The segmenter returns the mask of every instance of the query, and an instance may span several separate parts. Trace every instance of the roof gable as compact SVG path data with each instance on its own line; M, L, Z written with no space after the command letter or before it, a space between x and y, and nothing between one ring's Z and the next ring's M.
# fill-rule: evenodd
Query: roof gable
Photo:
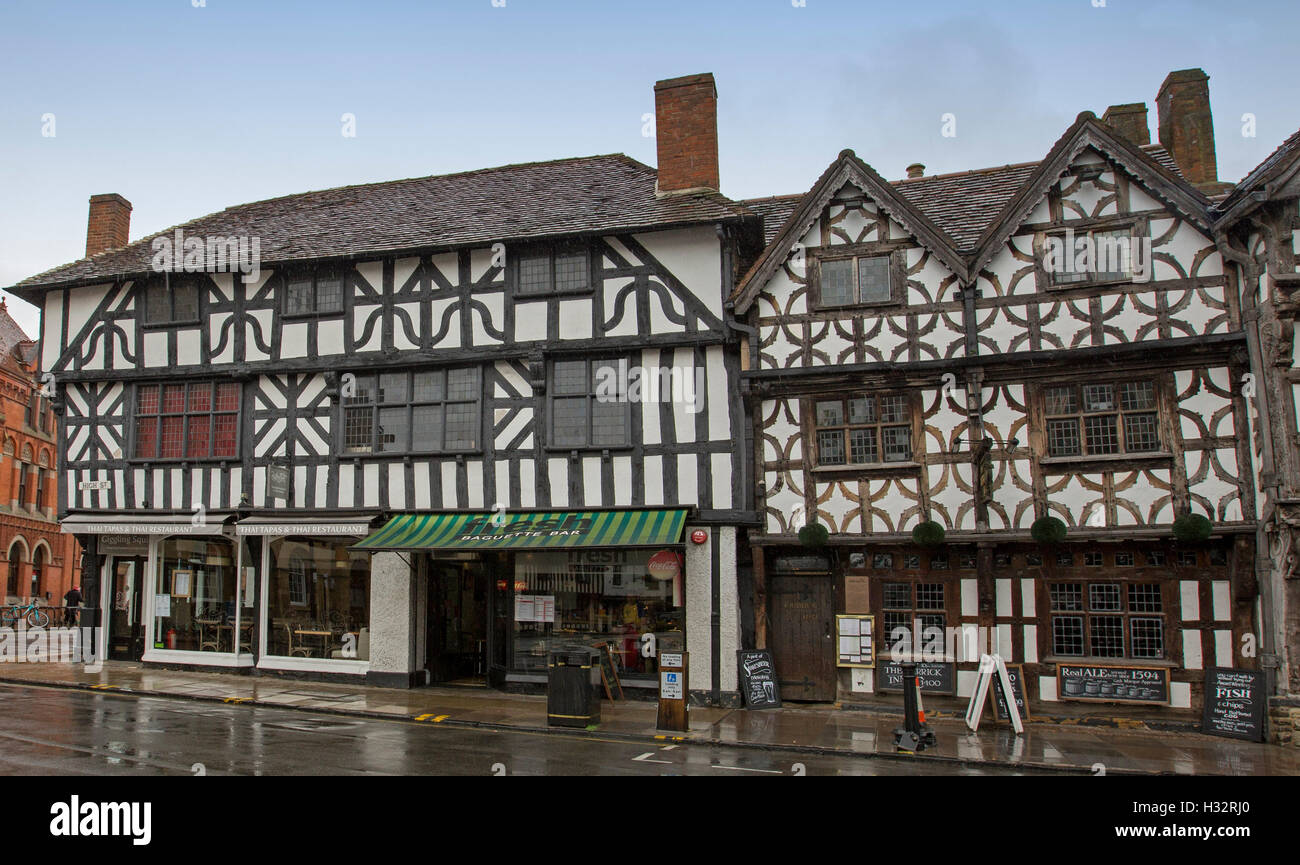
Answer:
M990 261L1004 242L1012 235L1081 153L1090 148L1095 149L1120 167L1141 184L1144 190L1194 223L1208 234L1210 230L1209 199L1143 149L1116 133L1091 112L1084 111L1056 143L1036 169L983 232L971 261L970 273L977 273Z
M1237 221L1255 209L1261 202L1278 196L1300 173L1300 129L1289 137L1235 186L1223 200L1215 206L1216 228Z
M858 188L946 266L964 280L967 273L965 264L949 236L851 150L844 150L801 199L782 227L742 279L733 294L735 312L742 315L752 304L758 293L789 255L795 244L811 227L831 201L845 185L852 184Z

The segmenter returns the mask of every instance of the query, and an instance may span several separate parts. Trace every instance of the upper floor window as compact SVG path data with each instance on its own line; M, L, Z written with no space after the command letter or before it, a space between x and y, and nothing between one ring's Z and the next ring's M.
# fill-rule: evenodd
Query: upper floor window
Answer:
M831 400L818 400L815 404L815 426L817 450L817 465L824 466L906 462L912 460L912 415L910 402L905 394L874 394Z
M895 284L893 261L891 255L863 255L839 258L824 258L819 261L817 282L818 294L816 306L827 307L887 303L893 301Z
M453 369L386 373L356 377L354 394L343 398L344 452L351 454L388 453L423 453L477 450L480 446L481 383L477 366Z
M326 314L341 312L343 308L344 280L339 272L331 270L320 270L313 272L291 272L284 278L284 314L291 315Z
M44 509L46 496L46 470L37 468L36 472L35 509L39 511Z
M1046 389L1044 403L1048 456L1091 456L1158 452L1161 447L1159 434L1157 392L1154 382L1147 380L1074 384L1053 386Z
M608 393L598 387L601 376L618 367L616 360L575 360L555 362L552 368L552 381L548 392L551 424L551 445L561 447L619 447L629 445L631 421L630 403L626 397Z
M1052 286L1068 286L1081 284L1129 280L1133 278L1133 245L1136 241L1128 227L1118 229L1084 230L1049 235L1045 241L1044 268L1047 272Z
M199 287L196 279L165 274L161 277L151 280L147 285L144 292L144 324L157 324L197 323L199 319Z
M588 248L567 246L541 246L522 249L512 257L515 264L515 281L517 293L524 295L538 295L552 293L568 293L586 291L592 287L591 256Z
M134 457L138 459L223 459L237 457L241 396L238 383L194 382L182 384L137 385Z

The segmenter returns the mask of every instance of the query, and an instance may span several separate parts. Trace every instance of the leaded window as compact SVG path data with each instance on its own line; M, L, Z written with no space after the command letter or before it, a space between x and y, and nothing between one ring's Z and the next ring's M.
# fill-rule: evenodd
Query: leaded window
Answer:
M591 266L591 255L585 247L533 247L516 253L516 283L518 293L522 295L539 295L551 293L570 293L586 291L592 287Z
M885 639L891 647L900 647L900 651L920 651L937 640L942 646L946 633L945 583L939 582L919 582L885 582L882 586L882 608Z
M1044 413L1047 437L1048 455L1052 457L1109 455L1158 452L1161 447L1158 425L1158 408L1155 384L1148 380L1117 382L1095 382L1050 386L1044 393Z
M197 323L199 319L199 287L197 278L166 274L147 283L143 293L144 314L143 320L146 325L156 325L186 323Z
M284 278L284 311L287 316L336 313L343 311L344 278L338 271L324 269L312 272L292 272Z
M842 306L890 302L893 298L893 286L891 258L887 255L825 259L819 263L819 301L821 307Z
M618 360L572 360L554 362L551 371L551 386L548 391L550 415L551 445L556 447L585 448L621 447L630 444L631 404L626 395L618 393L616 388L602 386L620 365Z
M1060 656L1109 658L1160 659L1164 657L1164 620L1161 587L1155 583L1070 582L1049 584L1053 654Z
M237 457L241 399L239 383L210 381L173 384L156 384L138 385L136 391L134 456L138 459L227 459Z
M818 465L827 466L906 462L912 459L912 426L910 402L905 394L874 394L827 400L817 400L814 406Z
M1083 231L1049 236L1044 265L1053 286L1059 286L1127 280L1133 276L1132 246L1135 241L1128 228L1107 230Z
M480 448L481 404L480 372L478 366L358 376L345 386L343 398L343 451L351 454L464 452Z

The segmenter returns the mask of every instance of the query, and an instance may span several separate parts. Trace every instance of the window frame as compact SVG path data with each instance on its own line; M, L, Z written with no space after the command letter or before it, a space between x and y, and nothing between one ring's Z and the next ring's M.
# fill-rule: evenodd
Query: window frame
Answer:
M164 272L161 276L144 281L139 288L136 301L138 319L143 328L161 328L181 326L196 326L201 324L204 310L204 297L206 293L205 277L202 273L188 274L177 274L175 281L171 272ZM195 294L194 302L195 316L191 318L180 319L176 317L176 292L173 288L173 281L177 288L191 287ZM150 295L160 284L168 299L169 316L166 321L152 319Z
M1070 461L1136 459L1168 456L1170 445L1164 432L1167 400L1161 374L1153 374L1149 377L1126 376L1122 377L1041 383L1038 387L1037 400L1041 425L1043 458L1047 461ZM1133 451L1128 449L1128 434L1125 421L1127 416L1153 414L1157 447L1150 450ZM1089 453L1087 419L1110 416L1115 419L1116 450L1108 453ZM1071 454L1053 454L1051 430L1052 421L1075 420L1079 452ZM1153 407L1140 409L1123 409L1121 391L1124 385L1151 385ZM1090 385L1108 385L1113 388L1113 409L1087 411L1083 389ZM1066 387L1073 388L1076 402L1076 411L1049 415L1049 395L1052 390Z
M1170 605L1165 583L1156 579L1129 579L1100 576L1096 579L1064 578L1043 580L1047 617L1048 657L1068 661L1095 661L1099 663L1168 663L1174 660L1171 656ZM1120 655L1098 655L1093 652L1093 619L1117 618L1121 621L1122 650ZM1134 654L1133 621L1151 619L1160 621L1160 654L1156 656L1139 656ZM1056 633L1056 621L1064 617L1082 619L1081 651L1078 655L1059 652ZM1136 587L1153 588L1161 606L1158 611L1138 610L1133 609L1132 589ZM1117 587L1119 608L1114 610L1094 608L1093 587ZM1058 607L1054 595L1056 586L1078 586L1080 609L1072 610Z
M810 397L805 400L808 436L812 455L813 470L836 471L850 471L868 469L891 469L913 467L918 464L918 442L920 438L916 427L919 416L915 390L882 389L844 394L831 394L824 397ZM852 449L848 433L858 429L874 429L876 433L876 449L877 461L856 463L850 461ZM904 460L884 461L884 432L886 428L907 428L909 456ZM844 463L822 463L821 432L841 431L844 435ZM850 423L849 401L865 397L875 400L877 421L869 423ZM879 400L883 397L902 397L907 413L906 421L884 422ZM844 422L824 427L819 424L818 404L839 401Z
M279 305L282 316L289 319L310 318L326 318L346 315L348 294L348 269L341 266L322 265L308 268L303 267L287 269L280 277L279 286L281 301ZM306 279L310 283L311 301L311 308L306 310L291 310L289 306L289 283ZM324 310L320 309L320 283L323 278L336 278L340 284L339 304L337 309Z
M617 368L622 364L632 364L629 359L616 357L588 358L559 357L551 359L547 364L546 375L546 451L589 451L624 450L634 447L634 439L632 411L632 399L622 400L626 435L621 443L593 444L592 431L596 413L591 409L597 399L593 370L598 365ZM576 399L585 396L587 409L583 443L557 443L555 424L556 419L555 404L557 399ZM555 374L560 363L584 363L586 367L586 394L557 394L555 386Z
M878 244L851 244L823 247L810 252L812 267L809 282L812 311L834 311L895 306L904 303L906 276L904 253L907 245L898 241ZM846 304L828 304L824 301L822 292L823 268L826 262L852 260L853 301ZM862 259L886 259L889 278L889 296L884 299L861 301L860 268Z
M239 381L225 381L217 379L203 379L198 381L149 381L136 383L131 392L131 406L132 416L129 449L131 463L215 463L241 460L244 399L243 383ZM190 456L185 454L189 440L189 418L203 416L209 418L208 442L209 456ZM178 417L183 419L181 434L182 457L166 457L162 455L163 418ZM217 440L216 419L218 415L235 417L233 454L220 456L214 454ZM155 419L155 456L139 456L141 417ZM163 412L164 388L177 386L185 387L185 407L179 412ZM190 389L199 386L210 387L211 408L206 412L192 411L188 408ZM233 410L217 410L218 387L229 384L237 389L237 408ZM139 409L140 391L147 387L158 387L158 404L156 412L142 415Z
M1109 285L1128 285L1135 281L1135 273L1133 267L1133 244L1139 244L1146 236L1139 221L1130 219L1123 221L1073 227L1054 228L1043 232L1042 251L1037 258L1037 267L1043 275L1042 285L1048 291L1060 291ZM1059 238L1064 245L1067 229L1072 230L1076 244L1083 235L1093 238L1094 257L1097 250L1095 235L1128 232L1130 243L1127 274L1118 277L1112 273L1101 274L1095 270L1096 262L1092 263L1094 270L1084 272L1087 278L1066 282L1057 282L1058 272L1047 267L1047 258L1051 238ZM1072 262L1078 250L1069 250ZM1061 274L1077 273L1070 269Z
M879 652L882 656L891 651L894 644L893 629L886 622L891 614L906 614L911 643L907 656L928 662L949 663L957 660L948 653L948 627L961 627L961 616L954 613L953 602L960 592L953 589L959 585L951 578L935 576L931 571L911 575L893 568L875 568L873 563L873 570L887 572L874 574L871 580L880 587L874 591L881 643ZM940 625L943 659L926 658L925 626L921 626L918 642L918 627L922 616L941 617ZM905 585L909 591L908 607L888 606L887 587ZM920 586L939 587L943 599L938 606L920 606Z
M556 241L529 244L511 248L507 256L507 279L512 295L519 300L543 299L548 297L593 294L599 281L598 260L594 242L588 241ZM580 254L585 258L586 286L579 288L556 289L556 264L559 257ZM524 259L548 258L548 286L543 290L523 290L522 267Z
M368 372L358 378L373 378L375 382L374 393L367 403L351 402L358 397L342 397L338 400L340 412L335 452L341 458L353 458L423 456L446 454L478 454L484 451L484 423L483 414L485 378L482 365L472 364L457 366ZM470 448L446 448L447 405L474 405L475 446ZM413 413L416 408L433 406L442 408L442 424L439 449L414 450L414 430ZM403 449L379 449L380 412L400 408L405 409L407 447ZM356 410L369 410L371 419L370 450L350 450L348 443L348 412ZM476 395L474 400L449 398L449 373L473 369L476 379ZM403 401L379 402L380 376L405 374L407 398ZM415 399L415 375L435 373L442 375L442 397L435 400Z

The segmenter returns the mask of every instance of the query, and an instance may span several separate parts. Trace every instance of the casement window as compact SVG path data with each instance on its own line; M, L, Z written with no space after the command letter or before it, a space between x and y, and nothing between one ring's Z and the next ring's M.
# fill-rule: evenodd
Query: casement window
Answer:
M1081 284L1129 280L1133 277L1132 247L1136 241L1130 229L1126 228L1089 231L1084 230L1047 235L1044 253L1044 268L1053 287L1071 286Z
M590 249L585 246L556 245L552 246L531 246L516 251L512 257L516 292L521 295L542 295L554 293L571 293L588 291L592 288L591 257Z
M818 400L813 404L818 466L838 466L906 462L913 458L911 403L906 394L872 394L829 400Z
M551 446L570 448L598 448L627 446L630 442L631 413L630 401L597 388L602 372L618 368L619 360L575 360L554 362L551 371L551 382L548 391Z
M821 258L818 263L816 282L818 307L835 307L889 303L893 301L896 281L894 261L890 254L831 258Z
M1044 392L1044 416L1048 457L1091 456L1152 453L1161 451L1157 388L1151 379L1059 385L1047 387Z
M241 388L236 382L208 382L138 385L136 389L136 406L134 455L136 459L163 460L198 459L237 459L241 400Z
M1165 624L1161 589L1158 583L1080 582L1050 583L1052 654L1064 657L1161 659L1165 656L1164 640Z
M163 277L152 280L148 283L143 293L144 309L144 316L143 320L146 325L156 325L186 323L197 323L199 319L199 285L197 279L167 274Z
M284 314L289 316L337 313L343 311L344 279L340 272L328 269L315 271L291 272L284 277Z
M478 367L455 368L356 376L353 393L343 396L343 451L348 454L467 452L480 449L481 405L481 375Z
M39 511L44 509L46 496L45 492L46 484L46 470L38 468L35 473L36 476L35 481L36 486L35 493L35 509Z
M946 645L946 623L945 584L941 582L884 582L882 588L882 611L883 635L887 648L898 647L901 652L920 652L937 640L939 645Z

